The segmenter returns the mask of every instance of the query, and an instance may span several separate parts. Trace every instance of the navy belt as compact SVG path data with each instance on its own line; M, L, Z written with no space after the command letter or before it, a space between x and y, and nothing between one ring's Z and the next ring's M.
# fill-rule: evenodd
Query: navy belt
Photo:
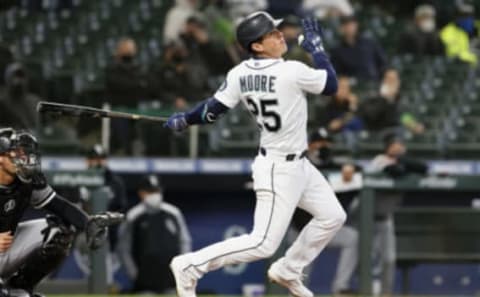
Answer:
M285 160L288 161L293 161L297 155L298 154L289 154L285 156ZM307 150L305 150L300 154L298 155L298 159L300 159L304 158L307 154ZM261 147L260 148L260 154L264 155L262 156L267 156L267 152L265 148Z

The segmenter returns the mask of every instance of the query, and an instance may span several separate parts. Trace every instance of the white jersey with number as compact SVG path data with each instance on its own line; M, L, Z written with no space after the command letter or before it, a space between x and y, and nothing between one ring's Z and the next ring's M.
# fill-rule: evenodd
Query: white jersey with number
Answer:
M215 94L214 97L228 107L232 108L241 100L255 117L261 130L260 146L265 148L267 152L280 155L284 154L299 153L307 149L307 111L306 92L317 94L322 92L326 84L327 72L323 70L316 70L298 61L286 61L282 59L256 59L252 58L241 63L230 70L224 83Z

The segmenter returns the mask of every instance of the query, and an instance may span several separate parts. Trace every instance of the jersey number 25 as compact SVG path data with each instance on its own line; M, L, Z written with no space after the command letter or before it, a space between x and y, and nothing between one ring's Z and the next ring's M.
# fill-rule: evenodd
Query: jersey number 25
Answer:
M274 132L278 131L281 127L281 116L275 111L271 108L278 105L278 99L263 99L259 100L260 109L252 98L247 98L246 101L249 107L250 112L258 118L259 114L264 120L262 123L258 123L260 127L264 127L268 132Z

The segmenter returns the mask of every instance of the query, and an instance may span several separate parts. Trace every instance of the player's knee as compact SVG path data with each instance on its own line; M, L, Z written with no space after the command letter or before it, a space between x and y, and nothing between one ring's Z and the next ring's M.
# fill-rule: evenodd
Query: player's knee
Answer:
M347 217L346 212L340 207L331 213L330 220L330 224L332 228L339 229L343 226L346 221Z
M269 239L267 236L257 248L258 256L261 258L267 258L271 257L275 253L279 246L281 242L281 241Z

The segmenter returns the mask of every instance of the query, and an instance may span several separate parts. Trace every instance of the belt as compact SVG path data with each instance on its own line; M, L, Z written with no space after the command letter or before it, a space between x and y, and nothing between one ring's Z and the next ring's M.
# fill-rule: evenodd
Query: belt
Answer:
M298 155L298 159L300 159L304 158L307 154L307 150L304 150L302 153L298 154L287 154L285 157L285 161L291 161L295 160ZM261 147L260 148L260 154L264 156L267 156L267 151L265 148Z

